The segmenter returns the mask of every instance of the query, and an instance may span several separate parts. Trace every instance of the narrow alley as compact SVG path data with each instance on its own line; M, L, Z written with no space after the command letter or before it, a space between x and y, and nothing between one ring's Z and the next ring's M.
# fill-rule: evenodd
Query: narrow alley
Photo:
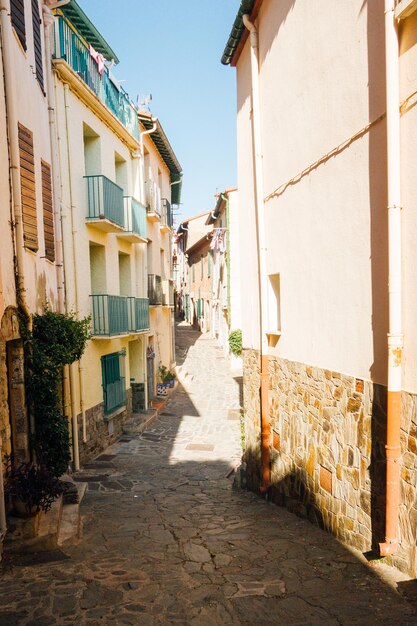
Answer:
M83 536L77 545L37 556L26 554L20 561L14 557L2 564L5 571L0 583L0 626L94 625L98 624L147 626L177 624L186 626L308 624L402 624L416 624L417 617L408 603L329 534L249 492L232 489L232 472L240 457L239 380L231 377L229 363L214 341L185 325L177 326L177 356L182 381L155 423L140 436L125 435L81 471L79 479L89 483L82 505Z

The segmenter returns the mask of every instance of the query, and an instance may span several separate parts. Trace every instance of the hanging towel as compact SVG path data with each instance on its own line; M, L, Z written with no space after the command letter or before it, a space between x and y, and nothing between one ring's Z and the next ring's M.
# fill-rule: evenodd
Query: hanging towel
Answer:
M98 66L98 71L101 77L105 69L105 59L103 55L95 50L90 44L89 46L89 52L92 58L94 59Z

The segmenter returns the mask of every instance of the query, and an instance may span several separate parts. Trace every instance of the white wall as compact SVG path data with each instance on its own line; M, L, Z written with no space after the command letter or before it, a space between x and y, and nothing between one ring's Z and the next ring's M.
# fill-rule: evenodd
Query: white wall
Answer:
M385 163L384 125L381 121L368 132L265 204L268 274L280 273L282 336L273 352L281 357L385 383L386 364L387 298ZM263 3L259 16L261 115L265 195L269 194L348 139L384 112L383 12L378 13L358 0L342 0L336 4L329 1L315 0L311 2ZM239 200L242 217L240 240L244 256L242 267L248 292L243 294L242 321L245 347L259 347L258 330L256 264L254 249L255 234L251 152L249 47L247 43L238 63L238 166Z

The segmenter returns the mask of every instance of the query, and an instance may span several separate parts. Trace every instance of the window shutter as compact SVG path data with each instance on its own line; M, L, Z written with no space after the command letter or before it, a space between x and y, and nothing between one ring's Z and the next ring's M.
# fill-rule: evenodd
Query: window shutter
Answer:
M53 208L52 193L51 166L42 160L41 162L42 180L42 193L43 215L43 223L45 246L45 255L47 259L53 262L55 259L54 236Z
M35 60L36 76L39 83L42 89L44 89L44 79L43 74L42 53L41 30L41 23L38 0L32 0L32 12L33 30L34 50Z
M27 50L26 41L25 23L24 8L24 0L11 0L11 19L12 25L15 30L20 41L24 49Z
M19 123L18 128L20 163L21 195L23 219L24 239L24 244L26 248L36 252L38 248L37 218L36 203L35 180L33 138L32 132Z

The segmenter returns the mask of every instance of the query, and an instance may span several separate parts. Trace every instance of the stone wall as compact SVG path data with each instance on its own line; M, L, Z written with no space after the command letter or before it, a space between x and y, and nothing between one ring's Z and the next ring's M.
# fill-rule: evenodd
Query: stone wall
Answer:
M385 494L386 389L371 382L299 363L270 357L271 479L270 499L328 530L347 543L363 551L377 550L379 542L384 541ZM417 526L417 397L404 392L402 426L402 467L400 525L401 545L392 560L396 566L413 576L417 575L417 557L416 550ZM249 487L256 491L259 485L260 467L259 370L259 354L252 350L244 350L244 404L245 414L247 482Z
M86 442L83 442L83 435L82 414L77 415L80 462L81 466L100 454L104 449L113 443L122 435L124 422L131 417L132 409L132 395L130 387L127 391L127 406L122 410L117 411L110 417L104 415L104 403L99 404L86 410Z

